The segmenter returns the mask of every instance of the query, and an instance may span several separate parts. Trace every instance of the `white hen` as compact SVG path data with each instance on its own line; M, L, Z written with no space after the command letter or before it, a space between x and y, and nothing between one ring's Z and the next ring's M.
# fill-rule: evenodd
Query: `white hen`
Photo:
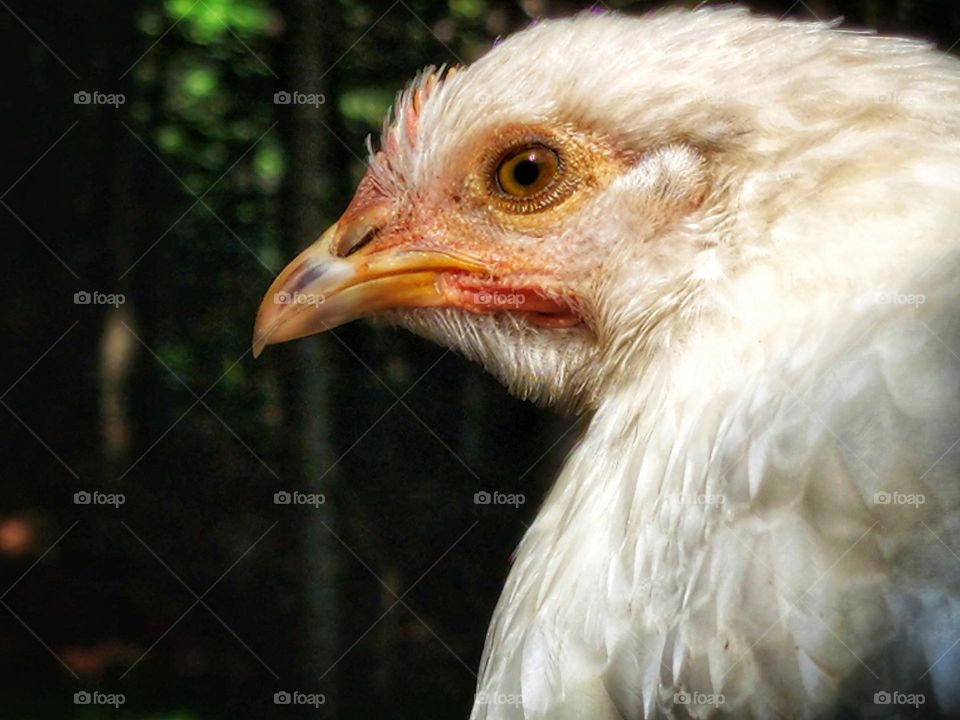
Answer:
M277 279L258 316L256 347L312 333L364 314L387 311L394 320L480 361L517 394L590 413L589 426L523 542L489 630L473 720L828 717L897 714L960 718L960 130L960 63L918 42L837 31L823 24L773 21L731 8L636 17L592 15L541 23L509 39L464 71L423 75L400 99L379 151L344 217ZM324 297L322 305L295 299L298 293Z

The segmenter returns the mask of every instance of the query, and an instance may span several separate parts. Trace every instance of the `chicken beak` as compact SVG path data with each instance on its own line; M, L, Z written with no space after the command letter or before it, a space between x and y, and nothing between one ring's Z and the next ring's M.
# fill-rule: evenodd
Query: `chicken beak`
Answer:
M276 278L268 290L258 310L253 337L253 354L256 358L266 346L304 337L331 329L354 319L390 309L440 306L447 303L438 282L442 273L485 272L484 266L475 260L442 252L395 244L378 252L374 246L383 243L362 244L369 231L382 226L384 208L374 206L361 213L352 213L332 226L312 245L295 258Z

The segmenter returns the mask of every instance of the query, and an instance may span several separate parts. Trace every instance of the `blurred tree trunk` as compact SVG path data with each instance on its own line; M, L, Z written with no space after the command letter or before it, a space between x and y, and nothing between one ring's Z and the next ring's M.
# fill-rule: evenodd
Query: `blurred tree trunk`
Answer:
M303 691L325 693L324 717L337 717L336 671L326 674L336 661L340 611L336 559L341 548L331 532L338 532L333 488L337 470L324 475L335 459L331 441L333 426L330 395L331 380L338 375L328 341L311 340L295 344L288 356L295 362L287 378L286 396L292 433L290 450L299 467L295 478L301 489L322 492L327 500L318 510L303 514L298 536L302 544L302 570L306 581L305 616L299 619L304 632L302 653L294 656L305 658L302 670ZM284 78L287 92L322 93L327 101L318 107L292 104L284 120L288 162L282 219L287 250L291 256L316 238L332 219L333 191L339 170L336 140L326 128L336 125L331 72L327 72L339 55L337 35L339 4L321 5L311 0L286 0L281 6L288 21Z
M128 284L119 284L116 278L128 268L130 263L130 238L138 236L135 193L136 183L135 165L131 153L111 154L109 149L123 128L114 121L111 135L104 137L104 157L115 157L110 198L109 222L106 232L106 257L101 266L109 271L101 275L106 285L97 284L97 289L104 292L124 294L124 304L115 310L107 312L100 333L98 371L98 384L101 449L106 479L114 480L129 466L132 434L130 411L130 377L134 359L140 348L139 343L132 333L140 334L135 321L134 299Z

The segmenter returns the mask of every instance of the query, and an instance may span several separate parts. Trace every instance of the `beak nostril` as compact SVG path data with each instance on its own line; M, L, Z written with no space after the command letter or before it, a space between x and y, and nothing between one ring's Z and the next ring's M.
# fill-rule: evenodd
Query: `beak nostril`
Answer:
M347 257L360 249L371 241L379 232L379 228L369 228L359 237L355 236L351 237L349 233L336 243L336 254L341 257Z
M331 253L338 257L346 257L356 252L375 238L390 223L391 213L391 208L387 203L380 202L349 209L336 225L331 246Z

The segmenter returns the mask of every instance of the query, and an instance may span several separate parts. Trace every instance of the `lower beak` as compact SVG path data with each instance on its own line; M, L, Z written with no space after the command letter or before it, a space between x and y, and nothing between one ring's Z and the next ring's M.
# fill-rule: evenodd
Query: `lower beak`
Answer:
M485 273L485 266L474 260L437 251L391 248L377 252L367 252L364 247L344 257L335 254L336 247L343 247L344 229L335 224L314 243L293 260L276 278L267 292L259 308L254 328L253 354L256 358L267 345L275 344L325 331L360 317L391 309L441 306L446 302L437 282L442 273Z

